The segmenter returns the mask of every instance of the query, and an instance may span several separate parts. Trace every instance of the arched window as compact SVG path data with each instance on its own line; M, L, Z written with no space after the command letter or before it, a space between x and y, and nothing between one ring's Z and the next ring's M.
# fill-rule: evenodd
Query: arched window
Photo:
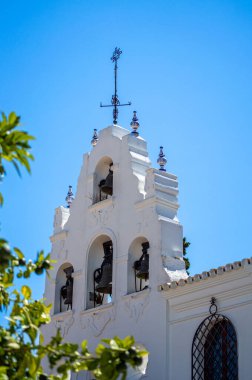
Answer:
M236 333L233 325L229 319L221 314L217 314L217 309L214 301L212 300L212 304L210 308L211 315L204 320L200 325L197 330L194 337L192 347L192 380L238 380L238 364L237 341Z

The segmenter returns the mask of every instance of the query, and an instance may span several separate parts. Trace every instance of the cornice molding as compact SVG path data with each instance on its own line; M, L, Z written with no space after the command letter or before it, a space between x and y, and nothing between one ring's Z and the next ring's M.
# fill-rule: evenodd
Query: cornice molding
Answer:
M114 303L112 302L110 303L93 308L84 310L83 309L80 313L80 315L89 315L89 314L93 315L97 315L106 311L109 309L115 308L114 307Z
M63 230L61 231L57 233L56 233L50 237L50 241L53 243L60 240L65 240L68 234L68 231L67 230Z
M177 211L179 207L179 204L177 203L171 202L160 197L156 196L151 196L153 197L150 197L135 203L135 208L138 210L140 210L145 207L148 206L162 205L171 209L173 209Z
M89 206L88 209L90 211L95 211L107 208L109 206L113 205L115 197L113 196L109 198L95 203Z

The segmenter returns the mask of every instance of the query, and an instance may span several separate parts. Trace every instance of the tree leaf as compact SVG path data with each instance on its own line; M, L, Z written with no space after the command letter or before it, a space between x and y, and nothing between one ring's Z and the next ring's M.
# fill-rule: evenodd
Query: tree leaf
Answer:
M83 340L85 341L82 341L81 345L82 351L84 354L87 350L87 340Z
M4 200L2 193L0 191L0 206L3 206Z
M15 247L13 248L19 259L23 259L24 257L24 255L19 248Z
M11 124L15 124L17 122L18 118L15 112L11 112L8 117L8 122Z
M16 342L10 342L9 344L8 342L8 347L12 349L15 349L16 350L20 348L20 345Z
M23 285L21 289L21 292L25 298L26 299L30 299L32 293L30 288L28 286L24 285Z

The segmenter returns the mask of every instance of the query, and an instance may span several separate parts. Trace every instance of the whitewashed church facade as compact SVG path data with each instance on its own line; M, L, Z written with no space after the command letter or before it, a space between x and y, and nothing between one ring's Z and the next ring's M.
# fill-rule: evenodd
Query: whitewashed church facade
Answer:
M139 371L129 373L128 379L173 380L252 380L252 257L189 277L186 272L183 257L183 229L177 217L178 205L178 182L176 176L165 171L166 160L161 146L158 162L159 169L152 168L148 154L146 141L138 135L139 124L135 111L131 122L132 132L117 125L119 101L116 88L117 62L122 52L116 48L111 59L115 64L115 92L112 99L114 121L112 125L100 131L99 137L95 129L92 141L92 151L84 155L75 200L70 187L67 199L68 207L58 207L55 212L51 256L57 263L51 273L51 278L47 278L44 297L52 307L51 313L52 323L43 330L46 339L50 339L59 327L65 340L80 343L87 338L91 352L102 338L122 337L133 335L137 343L147 348L149 354ZM89 380L93 378L89 373L72 374L72 380Z
M112 125L100 131L98 140L96 133L91 153L84 154L75 200L71 203L71 193L69 199L70 208L60 206L55 211L51 258L57 260L50 279L46 279L45 296L47 302L52 304L52 322L44 331L47 340L59 327L66 341L79 343L84 339L88 339L91 351L103 337L134 335L136 341L146 347L149 352L148 361L138 373L129 374L129 378L144 378L153 380L226 379L252 380L252 331L251 327L252 307L252 259L247 259L197 275L188 277L183 260L183 229L177 217L178 203L178 186L177 177L164 171L165 160L161 153L160 170L151 168L146 141L140 137L117 125ZM73 379L91 379L90 374L71 375ZM104 192L108 175L110 174L110 191ZM207 365L205 355L212 356ZM209 342L211 337L215 342L213 348ZM204 320L203 326L195 333Z

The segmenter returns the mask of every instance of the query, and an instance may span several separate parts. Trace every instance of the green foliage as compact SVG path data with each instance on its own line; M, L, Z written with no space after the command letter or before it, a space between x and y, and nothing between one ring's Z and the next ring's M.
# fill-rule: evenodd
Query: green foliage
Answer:
M183 240L183 258L185 262L185 266L188 274L189 274L190 262L188 258L184 256L188 255L187 254L187 248L192 244L186 240L186 237L184 237Z
M140 365L146 352L137 348L132 337L108 339L102 341L98 346L94 354L90 353L87 347L87 342L83 341L80 348L77 344L64 342L59 330L55 336L48 343L44 343L44 339L40 327L50 322L50 306L46 306L42 300L37 301L32 299L32 292L28 285L23 285L20 292L15 287L15 279L28 279L32 274L39 275L52 268L53 263L50 259L49 255L45 255L43 251L38 252L36 260L27 262L23 253L18 247L11 249L6 239L0 239L0 311L8 311L9 315L7 327L0 326L0 380L64 380L69 378L69 372L91 371L97 379L104 380L126 379L128 365L134 368ZM19 123L19 118L12 112L8 118L2 113L3 119L0 123L0 174L4 175L5 171L3 160L11 161L20 174L19 165L23 165L30 172L29 159L34 159L29 152L30 147L28 143L33 137L23 132L13 131ZM51 375L45 374L40 361L46 357L55 374Z
M8 117L2 112L2 120L0 120L0 177L2 178L6 174L6 170L3 164L3 160L5 160L12 163L20 176L21 172L20 171L20 166L24 166L30 174L30 160L34 159L30 151L30 141L35 138L26 132L14 129L19 125L20 121L20 117L13 112L11 112ZM0 192L0 204L3 205L3 197Z
M147 353L136 348L132 337L127 337L122 340L117 337L113 339L103 340L103 344L99 344L93 356L88 350L86 341L82 342L80 350L77 344L63 342L59 330L47 345L43 343L44 339L40 331L41 326L50 322L50 307L46 306L42 300L38 301L32 300L32 290L26 285L22 285L20 293L14 286L15 277L27 279L34 273L43 273L51 267L51 261L43 252L39 252L35 261L26 263L23 253L17 247L12 250L3 238L0 242L0 252L1 256L0 267L0 309L9 310L8 324L6 328L0 326L0 380L30 379L39 380L48 379L52 380L67 379L70 371L77 372L85 370L92 371L95 377L102 380L116 380L121 374L121 379L126 379L127 366L137 367L142 363L142 356ZM45 374L40 363L44 357L47 357L51 368L55 368L58 375L49 375Z

